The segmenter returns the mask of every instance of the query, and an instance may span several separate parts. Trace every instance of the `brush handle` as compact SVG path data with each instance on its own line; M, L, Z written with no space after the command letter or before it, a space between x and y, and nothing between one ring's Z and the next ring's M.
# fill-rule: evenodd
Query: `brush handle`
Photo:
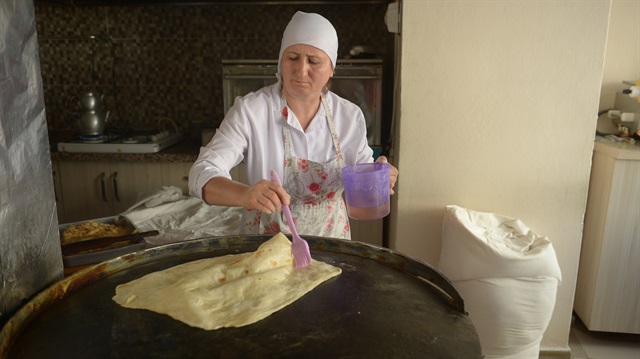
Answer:
M295 236L299 236L296 229L290 210L289 206L284 204L282 204L282 209L284 214L287 221L287 223L292 232ZM271 170L271 180L281 186L282 186L282 184L278 175L276 171L275 170Z

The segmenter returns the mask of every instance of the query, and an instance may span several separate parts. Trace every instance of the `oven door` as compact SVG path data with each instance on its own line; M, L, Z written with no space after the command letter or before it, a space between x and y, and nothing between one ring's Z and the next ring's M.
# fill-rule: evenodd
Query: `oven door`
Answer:
M381 144L382 110L382 60L376 59L350 59L348 60L338 60L332 82L332 91L338 95L353 102L362 109L367 125L367 138L370 146L379 148ZM222 60L223 78L224 114L232 106L236 97L241 96L276 82L277 60Z

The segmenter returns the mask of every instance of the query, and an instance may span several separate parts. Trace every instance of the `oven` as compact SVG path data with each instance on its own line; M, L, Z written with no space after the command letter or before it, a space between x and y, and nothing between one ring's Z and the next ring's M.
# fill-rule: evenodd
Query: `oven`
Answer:
M374 149L374 155L380 151L381 145L382 111L382 77L383 61L379 59L339 59L337 62L331 90L338 95L353 102L361 108L367 124L367 136L369 145ZM224 114L228 111L237 96L242 96L276 82L277 60L222 60L223 78Z

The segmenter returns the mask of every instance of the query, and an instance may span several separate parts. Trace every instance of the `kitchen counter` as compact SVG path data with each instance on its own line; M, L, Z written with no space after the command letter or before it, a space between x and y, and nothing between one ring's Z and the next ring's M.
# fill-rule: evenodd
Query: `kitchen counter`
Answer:
M589 330L598 331L640 334L640 317L629 313L640 313L640 303L637 299L640 294L640 263L637 259L640 249L638 238L640 231L640 174L640 145L623 142L604 142L596 141L594 147L593 159L589 190L585 215L583 235L574 302L574 311Z
M60 152L55 149L51 149L51 160L57 160L86 161L111 161L134 162L194 162L197 158L200 148L200 143L188 138L181 142L157 153L88 153Z
M626 142L612 142L596 141L594 144L594 151L601 153L613 158L620 160L640 160L640 142L633 144Z

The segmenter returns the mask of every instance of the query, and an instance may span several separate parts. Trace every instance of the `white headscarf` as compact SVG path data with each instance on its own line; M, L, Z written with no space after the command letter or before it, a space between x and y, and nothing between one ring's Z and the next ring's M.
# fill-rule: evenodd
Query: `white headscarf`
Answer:
M337 56L338 44L338 37L335 29L329 21L320 15L312 13L306 13L298 11L294 15L284 31L278 61L278 72L276 75L279 81L281 81L281 66L282 56L285 50L290 46L298 44L303 44L315 47L326 53L330 59L333 67L335 70Z

